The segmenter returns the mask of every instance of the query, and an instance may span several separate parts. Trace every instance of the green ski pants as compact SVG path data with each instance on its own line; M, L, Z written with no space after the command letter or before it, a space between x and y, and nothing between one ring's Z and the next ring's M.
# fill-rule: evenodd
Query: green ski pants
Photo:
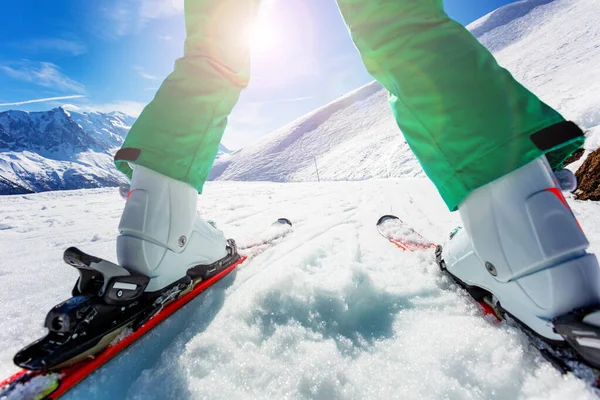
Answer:
M445 14L441 0L338 0L339 7L368 71L389 91L389 100L396 120L409 145L450 209L454 210L470 192L546 154L552 166L556 168L584 141L583 133L575 124L565 121L562 116L518 83L466 29ZM249 49L240 38L244 27L255 17L260 0L185 0L185 13L187 33L184 56L176 61L174 70L162 84L153 101L148 104L130 131L122 148L115 157L115 163L121 171L131 176L130 163L138 164L192 185L200 192L213 164L228 116L249 80Z

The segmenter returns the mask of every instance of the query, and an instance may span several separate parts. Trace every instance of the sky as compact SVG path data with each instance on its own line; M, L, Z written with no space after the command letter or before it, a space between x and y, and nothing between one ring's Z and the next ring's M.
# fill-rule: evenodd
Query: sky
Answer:
M49 1L21 0L4 7L0 35L0 112L11 109L41 111L61 106L74 111L120 111L136 116L153 97L164 78L172 71L174 60L182 56L185 31L182 0L104 0L100 1L58 0ZM252 41L252 70L250 86L243 92L230 120L222 142L231 149L237 149L356 88L374 80L364 68L333 0L263 0ZM450 16L465 25L512 0L445 0L445 9Z

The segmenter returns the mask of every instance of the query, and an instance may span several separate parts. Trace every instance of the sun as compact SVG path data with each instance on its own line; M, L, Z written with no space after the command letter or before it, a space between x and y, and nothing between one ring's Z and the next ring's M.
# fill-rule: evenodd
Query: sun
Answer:
M253 54L262 54L266 53L273 54L278 54L286 51L285 46L286 38L290 33L285 24L285 18L282 18L282 13L278 11L267 3L265 7L261 7L255 19L244 30L246 34L244 40L248 43Z
M262 52L275 51L281 41L282 33L274 23L270 21L258 20L253 26L251 30L250 41L250 45L253 52Z

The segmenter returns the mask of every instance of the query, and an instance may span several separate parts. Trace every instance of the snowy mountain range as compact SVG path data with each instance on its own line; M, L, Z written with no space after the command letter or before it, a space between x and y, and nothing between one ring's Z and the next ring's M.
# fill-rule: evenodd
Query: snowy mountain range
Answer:
M328 180L360 180L374 178L425 176L400 133L387 103L387 92L377 84L373 82L317 110L262 138L255 143L217 161L210 177L217 180L266 181L282 182ZM467 27L521 83L587 131L586 155L600 146L600 31L597 9L597 0L523 0L504 6L472 23Z
M74 112L59 108L44 112L7 111L0 113L0 194L14 194L56 190L115 186L126 180L113 165L113 155L122 143L135 118L119 112L104 113L94 112ZM219 154L225 154L230 152L222 145Z

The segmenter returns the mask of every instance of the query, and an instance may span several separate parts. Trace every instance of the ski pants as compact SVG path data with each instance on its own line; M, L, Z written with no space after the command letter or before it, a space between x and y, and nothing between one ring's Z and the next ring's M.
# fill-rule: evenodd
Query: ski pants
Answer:
M389 101L396 121L407 142L450 210L455 210L470 192L516 169L545 154L553 168L558 168L569 155L583 144L584 138L582 131L517 82L467 30L444 13L442 0L336 0L367 70L389 91ZM260 0L185 0L186 37L184 56L176 61L174 70L162 84L155 97L145 108L131 129L115 160L118 169L131 177L130 163L141 165L173 178L193 185L200 193L211 169L230 113L249 80L250 58L248 45L241 40L242 28L255 17Z

